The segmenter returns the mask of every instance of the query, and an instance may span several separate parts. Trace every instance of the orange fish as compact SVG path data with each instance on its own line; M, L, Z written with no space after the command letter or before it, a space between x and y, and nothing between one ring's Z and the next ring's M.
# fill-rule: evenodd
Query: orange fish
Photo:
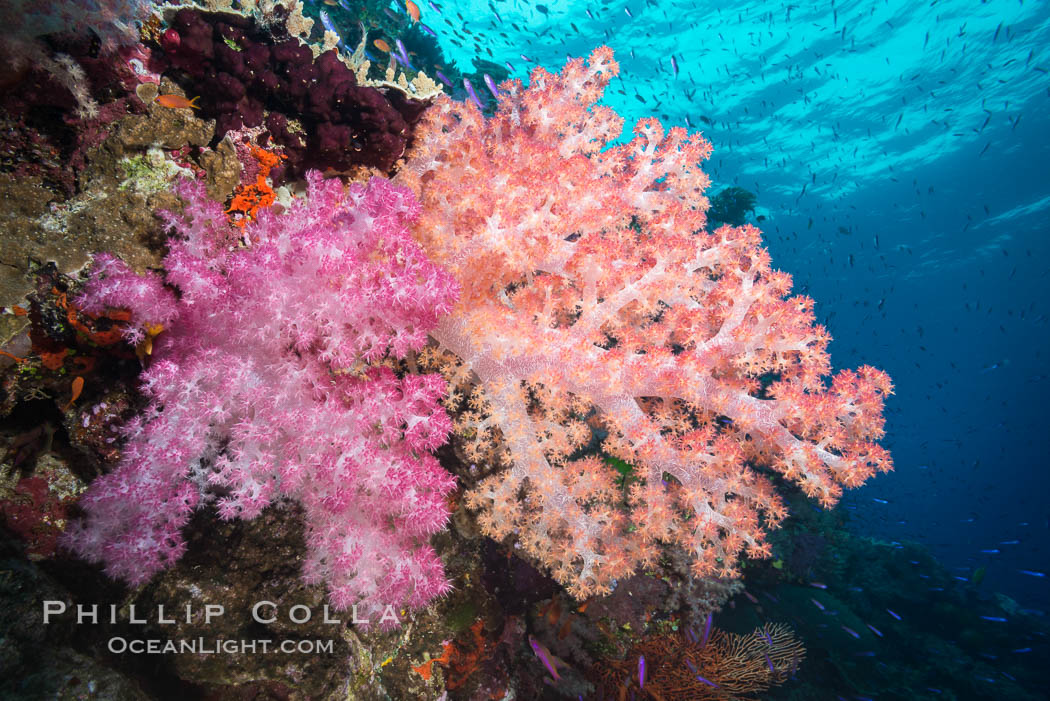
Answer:
M385 52L389 53L391 50L389 44L382 39L376 39L373 43L376 47Z
M63 410L68 410L79 397L81 395L84 385L84 379L81 375L74 378L72 385L72 394L71 398Z
M406 9L410 17L417 23L420 19L420 10L418 6L411 0L406 0Z
M195 103L200 97L195 97L191 100L187 100L185 97L172 94L159 95L155 98L155 102L165 107L174 109L183 108L200 109Z

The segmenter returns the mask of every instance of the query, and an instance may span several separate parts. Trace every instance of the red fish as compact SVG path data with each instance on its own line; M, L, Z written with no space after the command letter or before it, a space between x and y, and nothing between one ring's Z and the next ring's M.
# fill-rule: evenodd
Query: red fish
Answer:
M199 107L195 104L199 97L195 97L191 100L179 95L167 94L157 96L154 101L162 106L174 109L184 108L199 109Z

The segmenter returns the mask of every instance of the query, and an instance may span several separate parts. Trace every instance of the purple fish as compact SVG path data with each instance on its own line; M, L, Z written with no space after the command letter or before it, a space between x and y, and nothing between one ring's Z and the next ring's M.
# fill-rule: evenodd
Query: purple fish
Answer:
M884 636L883 635L878 629L873 626L869 624L866 624L867 627L880 638Z
M633 18L633 15L628 8L625 7L624 10L627 15L629 18Z
M470 98L475 104L479 110L484 110L483 106L478 97L469 79L464 78L464 86Z
M546 648L530 635L528 639L531 647L536 655L556 681L560 679L554 664Z
M497 100L499 99L499 93L496 85L490 75L486 73L487 74L483 74L483 78L486 85L490 91Z
M437 33L433 29L428 26L424 24L420 23L419 28L424 32L434 37L437 37Z
M852 629L844 625L840 627L850 635L856 639L860 639L860 635Z
M902 619L898 614L891 610L887 608L886 611L894 618L899 621L903 620Z
M441 13L440 9L438 7L434 2L430 1L429 0L429 5L436 13L440 15Z
M513 72L515 70L513 66L510 62L505 62L505 64L509 71Z
M709 612L706 619L704 631L700 645L701 648L705 647L708 640L711 628L712 622L712 613Z
M822 611L825 611L825 607L820 602L815 599L811 598L811 602L819 609Z
M761 631L764 637L767 642L771 647L773 646L773 642L769 633L764 629Z
M645 663L644 656L639 656L638 666L638 670L639 688L644 688L645 678Z
M764 652L763 653L764 657L766 661L770 671L775 673L775 669L773 664L768 654Z
M436 71L436 75L446 86L452 88L452 83L440 70Z
M810 582L809 584L814 587L820 589L825 590L827 589L827 585L823 583L817 582Z
M523 54L519 54L520 58L524 61L528 63L533 61L529 57Z
M405 46L400 38L395 40L395 44L398 50L398 56L402 61L406 65L410 63L407 51Z
M686 659L686 664L690 670L696 677L700 681L714 688L719 688L719 686L713 682L704 678L698 674L697 668L692 664L690 660Z
M319 14L322 24L326 30L336 35L339 39L338 43L342 43L342 39L330 17L326 11L322 9Z
M670 60L674 76L677 78L679 71L678 63L674 55L672 55Z

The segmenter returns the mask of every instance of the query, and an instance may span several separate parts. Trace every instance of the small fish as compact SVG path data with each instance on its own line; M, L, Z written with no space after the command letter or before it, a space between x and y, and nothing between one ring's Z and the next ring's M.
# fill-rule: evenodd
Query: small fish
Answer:
M860 639L860 635L852 629L844 625L840 627L850 635L856 639Z
M700 644L701 648L705 647L708 640L712 624L712 612L707 614L704 631Z
M1001 540L1000 545L1015 545L1020 544L1020 540L1009 540L1007 541L1002 541Z
M679 69L677 61L674 55L670 56L670 61L674 77L677 78L679 73Z
M420 10L418 6L411 0L405 0L406 10L408 14L414 22L419 22L420 18Z
M709 680L704 678L698 674L697 668L687 659L685 661L690 670L696 677L700 681L714 688L720 688L717 684Z
M84 385L84 378L81 376L76 376L72 382L72 395L69 401L64 407L63 411L66 411L71 408L74 402L78 399L82 392Z
M529 57L523 54L519 54L520 58L527 63L529 63L534 62Z
M743 590L743 594L748 598L748 600L755 604L759 603L756 597L755 597L751 594L745 590Z
M399 38L394 41L398 51L398 56L404 64L408 65L410 63L407 50L404 44L400 38Z
M825 590L827 589L827 585L823 583L817 582L810 582L809 585L819 589Z
M432 9L439 15L441 15L441 11L435 3L431 1L427 2L431 8Z
M629 18L633 18L633 15L629 9L625 7L624 10L626 14Z
M464 78L463 83L466 90L471 100L472 100L479 110L484 110L483 106L474 89L469 79Z
M640 655L638 662L638 672L639 688L644 688L645 678L645 661L644 656Z
M894 618L899 621L902 621L902 617L893 611L887 608L886 611Z
M811 602L819 609L822 611L826 610L823 604L822 604L818 601L815 599L811 598Z
M981 553L986 554L999 554L1001 550L997 549L983 549L982 548Z
M176 109L183 108L199 109L196 103L200 96L194 97L191 101L182 96L171 94L164 95L159 95L155 98L154 102L168 108Z
M875 634L879 637L883 637L883 634L878 629L873 626L869 624L865 625Z
M878 498L873 498L873 500L877 503L883 504L887 504L889 503L887 500Z
M988 616L984 616L980 616L981 619L993 622L1006 622L1009 620L1004 617Z
M507 68L510 72L514 72L514 66L509 62L505 62L505 64Z
M499 93L497 87L492 78L489 74L485 73L483 76L484 81L486 85L490 91L497 100L499 99Z
M560 679L559 675L548 650L532 636L530 635L528 639L531 647L544 666L556 681Z
M1047 576L1043 572L1020 569L1019 572L1026 575L1036 577L1042 578Z
M428 34L434 37L437 37L437 33L432 28L425 24L419 23L419 27L423 32Z
M436 75L446 86L451 88L453 84L440 70L436 70Z
M770 672L775 672L776 671L772 662L768 654L764 652L762 652L769 668Z
M377 48L385 52L390 53L391 49L390 45L386 41L382 39L375 39L372 44Z
M560 629L557 636L559 640L564 640L571 633L573 621L572 618L566 618L565 622Z

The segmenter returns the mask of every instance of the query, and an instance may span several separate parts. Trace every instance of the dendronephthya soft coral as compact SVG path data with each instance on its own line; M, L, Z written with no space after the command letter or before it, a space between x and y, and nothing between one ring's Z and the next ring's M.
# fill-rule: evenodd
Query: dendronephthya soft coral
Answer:
M772 270L758 230L750 226L704 231L708 179L699 166L712 150L703 138L676 127L666 133L655 119L641 120L631 141L611 147L623 121L608 108L593 105L618 69L607 46L583 60L571 60L560 76L535 68L528 90L518 81L505 82L497 116L486 121L474 106L439 97L417 130L414 149L397 179L419 193L424 212L413 229L429 255L453 274L463 289L457 308L430 332L441 348L455 355L456 379L472 394L460 426L469 458L506 467L478 483L467 495L486 533L498 539L513 534L524 551L546 565L578 597L609 591L613 580L655 560L660 542L677 542L694 553L697 575L734 576L739 555L768 555L763 530L781 521L786 511L763 470L776 470L826 506L879 470L891 469L890 457L875 442L883 433L882 406L892 386L886 374L869 367L838 373L827 388L822 378L830 372L826 331L814 323L811 299L789 294L791 277ZM585 447L590 440L595 425L605 453L634 465L639 481L630 488L624 509L615 471Z
M242 230L230 225L220 205L208 200L201 185L183 183L177 192L187 202L185 213L165 215L174 233L165 262L166 280L180 291L177 303L155 282L143 283L114 259L104 257L81 302L107 306L131 306L133 324L165 323L141 382L150 406L125 429L126 442L118 467L95 481L79 502L87 516L72 525L65 542L85 558L105 563L107 573L138 585L178 558L186 546L179 531L202 500L215 503L221 518L251 518L272 502L290 498L304 505L308 548L304 565L304 579L327 584L335 608L359 604L359 615L374 617L378 606L418 606L448 589L440 561L426 540L449 519L445 497L455 484L430 452L446 440L451 424L439 402L447 389L440 375L398 375L380 362L387 356L401 357L425 344L427 332L455 300L455 281L427 259L406 228L420 208L410 191L379 178L349 187L309 172L307 197L281 216L265 209Z

